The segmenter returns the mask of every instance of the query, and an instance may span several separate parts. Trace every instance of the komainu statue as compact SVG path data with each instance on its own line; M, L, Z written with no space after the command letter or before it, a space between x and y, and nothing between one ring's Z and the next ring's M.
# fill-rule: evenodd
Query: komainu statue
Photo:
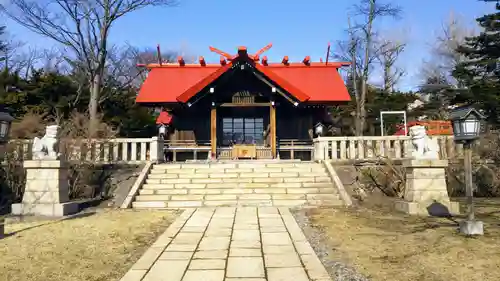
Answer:
M411 138L411 142L413 146L412 157L416 159L439 159L439 146L436 139L430 139L427 134L424 126L417 125L410 127L409 131Z
M46 126L46 130L45 135L41 139L35 136L33 143L33 160L56 160L59 158L58 147L58 132L59 126L55 125L49 125L51 126Z

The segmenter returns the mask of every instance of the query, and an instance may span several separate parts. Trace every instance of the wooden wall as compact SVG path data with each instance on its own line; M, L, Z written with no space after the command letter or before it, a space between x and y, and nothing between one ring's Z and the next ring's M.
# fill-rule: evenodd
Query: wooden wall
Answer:
M318 122L322 121L320 117L319 117L324 109L320 108L311 108L295 107L292 105L284 104L277 108L277 136L278 140L290 139L307 140L311 140L313 137L313 126Z
M293 139L297 140L308 140L312 139L313 127L319 121L316 116L319 109L289 107L280 103L276 110L277 140ZM210 142L210 108L197 108L193 110L191 108L176 111L173 120L173 132L170 136L171 142L179 141L183 142L190 141L200 144ZM238 108L231 108L231 110L224 108L218 108L217 119L218 119L217 134L222 135L222 126L221 121L224 116L231 116L232 111L237 114ZM269 112L262 112L268 108L260 108L256 112L256 117L264 117L265 129L269 124Z
M200 105L189 108L184 107L174 110L172 123L173 131L169 138L172 143L179 142L179 143L192 142L200 145L209 143L210 139L210 107L204 106L200 104Z

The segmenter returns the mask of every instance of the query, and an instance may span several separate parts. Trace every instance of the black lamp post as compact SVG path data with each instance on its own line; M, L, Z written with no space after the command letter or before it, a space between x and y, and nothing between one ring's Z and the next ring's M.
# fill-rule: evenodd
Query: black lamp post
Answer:
M11 124L14 119L1 105L0 107L0 162L2 162L4 158L5 154L5 149L6 151L5 144L8 143ZM3 217L0 217L0 236L1 238L4 234L4 227L5 221Z
M0 145L2 145L8 142L10 132L11 124L14 119L3 107L0 107Z
M483 235L483 222L475 220L473 197L472 168L472 154L471 147L474 141L478 139L482 130L481 121L486 118L475 109L471 107L461 107L453 110L450 114L450 119L452 124L455 142L464 144L464 166L466 190L467 202L468 208L466 220L460 223L460 232L467 235Z

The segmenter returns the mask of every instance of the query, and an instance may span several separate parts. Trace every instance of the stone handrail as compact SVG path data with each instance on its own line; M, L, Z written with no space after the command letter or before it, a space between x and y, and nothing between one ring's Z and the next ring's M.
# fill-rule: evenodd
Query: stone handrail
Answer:
M97 163L118 163L135 164L149 161L156 162L163 158L164 143L158 140L158 136L150 138L87 139L63 141L64 154L68 160ZM373 160L383 157L394 159L401 159L409 157L413 148L409 136L374 136L350 137L319 137L313 140L313 160ZM430 136L438 140L440 159L448 159L463 156L463 149L461 145L454 143L453 136ZM21 139L9 141L13 146L10 150L18 160L31 160L32 147L33 141Z
M409 158L413 149L410 136L372 136L350 137L319 137L313 140L314 148L314 160L334 160L338 161L345 160L375 160L381 157L392 159L400 159ZM440 159L448 159L456 157L461 157L463 153L462 145L454 143L453 136L429 136L433 139L437 139L439 147Z
M83 162L88 162L102 164L110 164L114 163L133 164L143 163L149 161L155 162L160 159L163 145L158 141L158 137L150 138L126 138L102 139L61 140L61 148L62 154L68 161ZM33 140L19 139L15 139L8 142L11 146L9 152L15 160L32 160L32 152Z

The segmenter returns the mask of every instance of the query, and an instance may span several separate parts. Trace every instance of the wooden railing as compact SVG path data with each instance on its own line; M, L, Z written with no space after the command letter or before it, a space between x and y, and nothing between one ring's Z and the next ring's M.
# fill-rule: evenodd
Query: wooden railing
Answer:
M313 155L314 148L313 144L313 140L286 139L281 139L278 144L278 152L281 158L288 159L295 159L297 158L307 160L311 160Z
M163 148L166 154L167 161L169 161L178 162L176 161L207 159L211 149L210 141L181 140L177 140L173 141L163 141Z
M321 137L314 139L314 154L313 158L316 160L374 160L382 157L392 159L402 159L411 157L413 147L409 136L364 136L362 137ZM431 139L436 139L439 146L440 159L448 159L456 157L461 157L463 154L463 145L455 144L453 140L453 136L430 136Z

